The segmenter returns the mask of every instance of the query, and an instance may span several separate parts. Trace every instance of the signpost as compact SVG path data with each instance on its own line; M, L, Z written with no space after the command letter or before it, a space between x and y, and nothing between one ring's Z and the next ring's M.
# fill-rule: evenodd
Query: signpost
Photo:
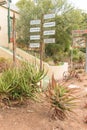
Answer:
M52 38L54 34L55 36L55 29L52 27L55 27L56 23L55 25L55 21L52 20L51 22L51 19L55 18L55 14L44 14L46 15L42 15L41 20L31 20L30 23L30 27L31 25L30 30L30 42L29 47L32 48L40 48L40 70L44 69L43 68L42 64L44 51L45 49L45 43L55 43L55 38ZM40 86L41 88L42 84L40 81ZM49 19L49 23L48 21ZM50 37L51 36L51 39ZM36 42L33 42L34 41Z
M41 21L42 20L31 20L30 23L30 25L40 25Z
M40 32L40 27L36 27L38 28L30 28L30 32Z
M72 30L72 34L82 34L80 35L85 34L87 33L87 30Z
M87 71L87 29L85 30L73 30L72 33L73 39L77 39L76 42L77 42L78 47L85 47L86 45L86 73ZM84 34L84 38L83 36ZM78 37L79 39L78 41ZM74 45L74 42L73 43Z
M31 35L30 38L30 40L40 40L40 35Z
M48 23L44 23L43 26L44 27L51 27L55 26L55 22L46 22Z
M78 48L86 47L86 41L85 37L80 37L82 36L78 37L74 37L73 40L73 47Z
M46 21L44 22L43 27L44 28L43 34L45 38L44 38L44 43L55 43L55 39L53 35L55 35L55 28L54 28L56 24L55 21L52 20L53 18L55 18L55 14L46 14L44 15L44 20ZM49 36L49 39L48 36ZM49 22L48 21L49 20ZM52 21L51 20L52 20ZM51 36L51 37L50 37Z
M54 35L55 34L55 30L50 30L48 31L44 31L43 35Z
M39 48L40 47L40 43L30 43L29 47L34 48Z
M55 18L55 14L45 14L44 17L44 19L50 19Z
M77 47L81 48L82 47L86 47L86 37L82 36L85 34L87 34L87 30L74 30L72 31L73 43L73 47Z
M50 38L48 39L44 39L44 43L55 43L55 38Z

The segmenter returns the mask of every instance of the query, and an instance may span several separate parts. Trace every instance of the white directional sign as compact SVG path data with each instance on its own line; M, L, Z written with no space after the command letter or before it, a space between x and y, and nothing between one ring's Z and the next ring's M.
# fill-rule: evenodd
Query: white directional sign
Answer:
M40 32L40 27L36 27L38 28L30 28L30 32Z
M44 39L44 43L55 43L55 38L50 38L48 39Z
M39 40L40 39L40 35L31 35L30 38L30 40Z
M39 48L40 47L40 43L30 43L29 47L32 48Z
M36 25L41 23L41 20L31 20L30 23L30 25Z
M55 18L55 14L45 14L44 16L44 20L45 19Z
M44 22L43 27L51 27L55 26L55 22L47 22L49 23L45 23Z
M44 31L44 35L54 35L55 34L55 30L51 30L47 31Z

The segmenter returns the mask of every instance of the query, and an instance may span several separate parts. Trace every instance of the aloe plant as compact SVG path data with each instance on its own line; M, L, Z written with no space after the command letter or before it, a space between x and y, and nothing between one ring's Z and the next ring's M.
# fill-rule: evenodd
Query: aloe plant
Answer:
M37 85L38 81L39 83L41 79L43 79L46 74L45 75L44 71L45 70L41 71L36 67L37 66L31 65L28 63L23 63L20 67L12 68L5 71L3 73L0 78L0 95L6 95L9 100L12 99L22 99L27 97L32 98L34 99L37 92L38 93L39 91L39 87Z
M48 97L51 104L51 107L53 111L52 116L52 117L61 119L62 121L66 116L67 118L67 115L70 111L71 113L74 107L75 107L78 100L78 97L75 96L75 93L78 91L75 89L66 87L63 83L63 85L57 83L55 79L52 78L52 83L50 83L48 89L49 87L48 92Z

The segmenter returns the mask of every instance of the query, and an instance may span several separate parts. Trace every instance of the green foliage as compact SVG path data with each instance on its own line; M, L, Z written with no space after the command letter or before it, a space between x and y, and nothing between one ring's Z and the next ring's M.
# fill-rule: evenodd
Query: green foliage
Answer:
M55 44L47 44L46 47L45 51L48 57L49 56L57 55L57 54L60 49L58 44L53 45Z
M24 2L24 0L20 0L17 4L18 8L19 6L20 12L20 18L17 23L18 38L19 38L21 43L21 41L25 44L29 44L29 36L30 20L37 19L41 19L43 13L44 14L50 13L54 13L58 14L60 12L64 13L71 9L72 7L68 4L67 0L57 0L54 2L51 0L45 0L41 1L43 0L38 0L37 4L35 6L35 3L33 1L29 0L30 1L25 0ZM61 20L59 19L58 19L59 21ZM62 21L61 24L62 26ZM56 27L58 27L57 25ZM56 22L57 24L57 21ZM59 35L59 32L58 33ZM61 45L61 42L60 43Z
M29 0L30 1L24 0L20 0L17 4L18 8L19 6L20 12L20 19L17 20L17 24L16 29L18 33L18 39L17 40L20 44L22 41L22 43L27 45L28 43L29 45L29 34L30 36L29 32L30 24L30 20L33 19L34 15L33 12L35 8L35 5L33 1Z
M70 46L72 43L72 30L81 29L85 28L86 26L86 21L87 15L80 10L78 9L74 9L74 8L70 3L69 5L68 0L55 0L53 3L53 0L38 0L36 5L33 1L29 0L20 0L17 4L20 10L20 17L18 21L17 22L17 27L18 37L17 41L20 45L22 43L27 45L28 47L29 43L29 38L30 34L29 30L30 26L30 20L39 19L41 19L42 15L45 14L51 13L55 13L56 15L55 19L54 19L56 23L56 28L53 29L56 29L55 40L56 38L56 44L52 45L51 44L46 46L46 56L52 57L52 58L57 57L55 56L56 54L59 59L62 60L61 54L64 54L64 56L66 52L69 53ZM55 51L55 55L53 54ZM49 20L48 21L49 23Z
M26 6L27 0L19 0L16 5L20 8L22 8L20 9L24 8L25 4Z
M46 47L45 51L47 56L49 57L49 61L51 58L55 64L57 64L61 61L65 62L68 60L66 59L70 59L68 57L68 53L63 51L63 47L61 45L57 44L47 44Z
M31 65L28 63L23 63L21 67L8 69L9 70L4 71L0 78L0 96L1 94L3 98L3 95L9 99L9 100L12 99L10 100L17 99L21 99L21 100L28 97L34 99L36 95L37 92L38 94L39 90L39 86L38 88L37 83L41 81L41 79L43 79L45 75L44 73L44 69L43 71L39 71L39 70L36 66L32 65Z
M80 51L84 53L86 53L86 48L80 48Z
M83 63L85 60L85 54L78 49L74 49L73 51L73 55L72 55L74 63L75 62Z
M57 118L61 120L63 120L66 116L67 118L67 114L70 112L72 112L72 109L76 106L76 102L78 98L75 96L76 90L71 88L66 87L63 83L63 86L62 84L58 84L52 76L52 83L49 84L48 97L50 100L51 106L53 110L52 118L53 116L53 118Z

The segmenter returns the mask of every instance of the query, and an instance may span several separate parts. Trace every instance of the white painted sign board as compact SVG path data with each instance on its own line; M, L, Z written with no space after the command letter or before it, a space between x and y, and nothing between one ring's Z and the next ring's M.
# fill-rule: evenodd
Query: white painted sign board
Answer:
M45 23L44 22L43 27L54 27L55 26L55 22L47 22L49 23Z
M30 23L30 25L36 25L41 23L41 20L31 20Z
M44 39L44 43L55 43L55 38L50 38L48 39Z
M54 35L55 34L55 30L51 30L47 31L43 31L45 32L42 34L47 35Z
M40 32L40 27L36 27L38 28L30 28L30 32Z
M39 40L40 39L40 35L31 35L30 38L30 40Z
M44 20L45 19L55 18L55 14L45 14L44 16Z
M40 43L30 43L29 47L32 48L39 48L40 47Z

